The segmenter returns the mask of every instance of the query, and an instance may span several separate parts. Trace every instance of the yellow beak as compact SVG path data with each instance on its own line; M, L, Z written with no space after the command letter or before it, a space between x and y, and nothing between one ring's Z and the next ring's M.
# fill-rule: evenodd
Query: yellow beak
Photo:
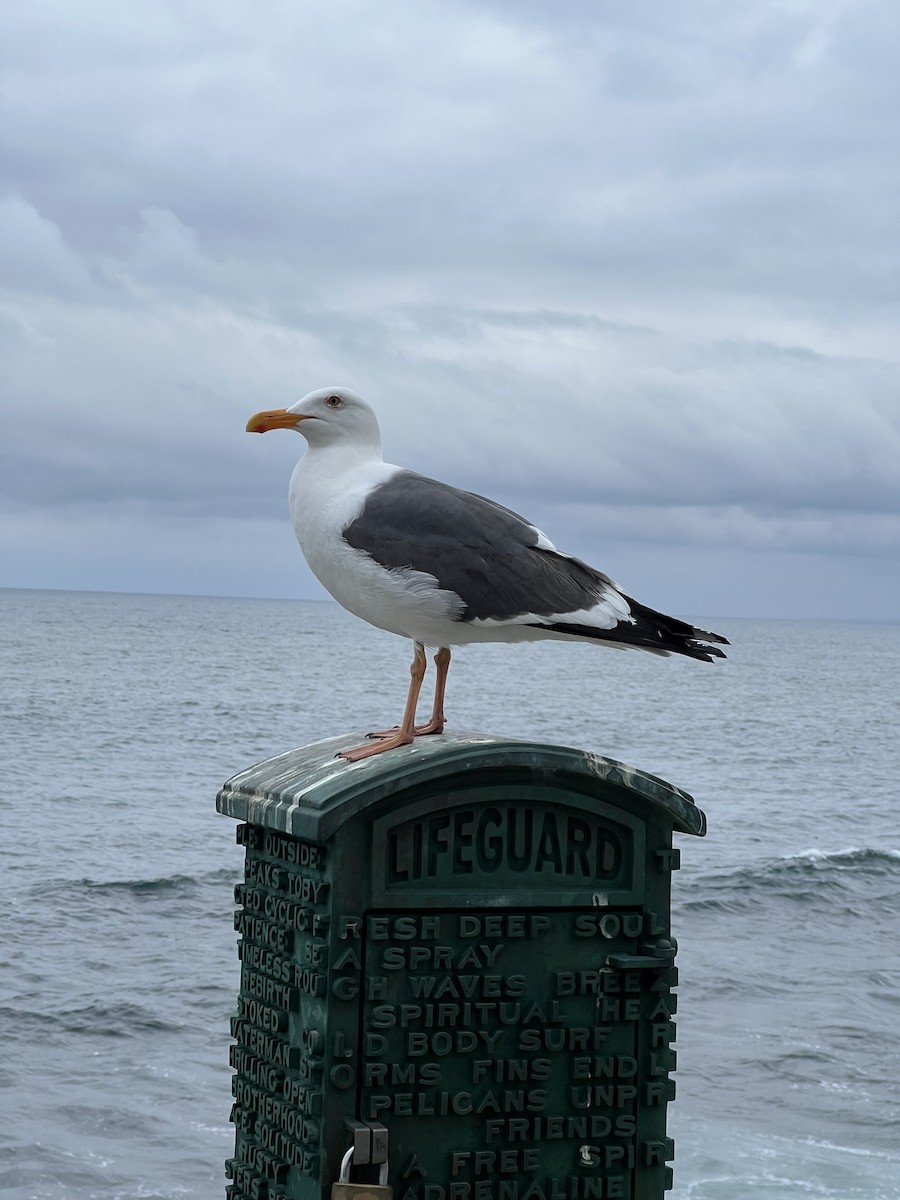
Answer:
M277 428L295 428L299 422L307 418L303 415L290 412L286 409L276 409L263 411L255 414L250 418L246 426L246 432L262 433Z

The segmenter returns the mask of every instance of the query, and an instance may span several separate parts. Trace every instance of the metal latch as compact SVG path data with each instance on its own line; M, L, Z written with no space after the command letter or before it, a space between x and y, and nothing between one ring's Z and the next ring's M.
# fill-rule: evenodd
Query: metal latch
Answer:
M393 1200L393 1189L388 1184L387 1129L379 1123L366 1124L362 1122L347 1122L348 1128L353 1135L353 1145L343 1154L338 1181L332 1185L331 1200ZM352 1167L377 1166L379 1170L379 1184L350 1181Z
M635 955L623 954L611 954L607 956L605 966L617 970L661 970L673 964L677 949L677 944L674 939L660 939L656 944L648 944L643 947L644 953Z

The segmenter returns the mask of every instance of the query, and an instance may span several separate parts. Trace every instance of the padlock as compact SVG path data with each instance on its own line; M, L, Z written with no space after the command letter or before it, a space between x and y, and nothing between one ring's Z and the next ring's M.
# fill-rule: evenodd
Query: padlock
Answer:
M393 1188L388 1185L388 1162L380 1164L378 1185L350 1182L350 1169L354 1151L351 1147L342 1158L339 1180L332 1185L331 1200L393 1200Z

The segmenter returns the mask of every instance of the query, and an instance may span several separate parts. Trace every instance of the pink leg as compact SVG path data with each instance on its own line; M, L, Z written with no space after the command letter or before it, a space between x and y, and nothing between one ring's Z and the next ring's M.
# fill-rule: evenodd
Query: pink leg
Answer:
M439 734L443 732L445 721L443 706L447 677L451 656L450 648L441 647L433 658L437 669L432 715L425 725L416 728L416 735Z
M431 716L426 724L415 726L414 731L415 736L442 733L445 725L443 706L447 676L451 655L450 649L445 647L438 650L434 658L435 665L437 669L433 707ZM375 739L382 739L392 737L397 733L399 727L394 727L390 729L368 732L367 737Z
M400 726L391 731L374 745L367 745L336 754L352 763L412 742L415 736L415 717L418 698L426 669L426 659L423 644L416 642L413 662L410 667L411 681L403 717Z

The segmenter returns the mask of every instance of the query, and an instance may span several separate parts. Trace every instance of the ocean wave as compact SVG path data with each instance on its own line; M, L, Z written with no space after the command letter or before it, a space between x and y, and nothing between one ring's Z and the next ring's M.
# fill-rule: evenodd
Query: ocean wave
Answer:
M106 892L139 895L175 895L179 896L194 895L203 887L237 882L238 877L233 869L224 867L194 875L176 874L151 878L96 880L86 877L74 881L57 884L67 889L80 888L92 894Z
M798 1139L799 1144L828 1151L836 1151L841 1154L854 1157L878 1159L887 1162L900 1164L900 1154L869 1147L837 1144L824 1139L808 1136Z
M889 870L900 870L900 850L850 847L839 851L828 852L813 848L779 860L788 863L797 862L810 864L816 867L829 864L837 869L852 869L860 865L873 866L881 866Z
M139 1005L126 1002L110 1005L94 1002L79 1007L42 1012L20 1007L0 1007L0 1022L9 1022L9 1032L15 1031L17 1037L29 1030L40 1031L43 1036L65 1033L88 1034L105 1037L138 1037L147 1033L156 1034L181 1030L182 1022L162 1021L156 1013Z
M900 908L900 850L865 847L849 847L834 851L825 851L815 848L782 857L765 859L723 872L700 873L692 879L690 895L676 895L676 903L683 910L710 908L737 910L769 897L789 900L802 905L819 905L840 899L845 902L864 899L869 903L881 901L886 909Z

